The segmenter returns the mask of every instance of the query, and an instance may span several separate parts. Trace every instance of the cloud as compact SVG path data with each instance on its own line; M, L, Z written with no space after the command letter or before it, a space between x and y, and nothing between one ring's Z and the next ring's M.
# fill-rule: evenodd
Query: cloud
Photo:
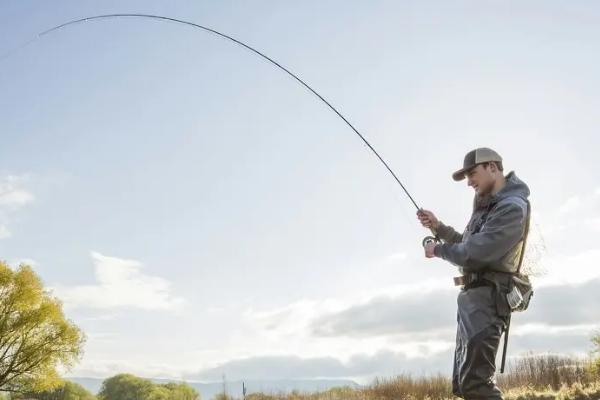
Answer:
M224 373L229 380L290 379L345 378L387 376L413 372L449 373L451 366L451 352L440 353L430 357L424 357L410 358L403 354L391 351L384 350L371 354L360 353L352 355L346 363L334 357L319 357L303 358L291 355L250 357L231 360L211 368L204 369L188 377L188 379L211 381L219 381Z
M402 333L422 333L440 330L452 325L455 320L456 308L456 290L443 290L429 293L414 293L397 297L383 296L374 298L363 304L354 305L338 313L325 314L314 320L311 325L311 332L316 336L353 336L357 337L385 335L396 335Z
M575 211L581 207L582 205L582 200L579 196L575 195L568 198L559 208L559 213L564 214L570 213Z
M456 290L438 290L416 296L377 297L363 304L358 304L336 313L324 314L313 320L310 327L312 334L316 336L345 336L368 337L383 335L406 335L413 338L417 335L434 338L439 337L437 333L445 331L455 326L456 302ZM600 298L597 294L600 290L600 278L577 284L556 286L544 286L536 289L529 309L518 316L528 323L544 324L548 326L565 327L586 324L593 324L600 320ZM551 334L551 330L546 329L537 333Z
M566 240L572 239L585 234L585 229L592 232L597 232L599 228L600 212L600 188L594 189L596 190L585 193L573 195L565 199L560 206L548 212L544 216L544 231L551 236L558 235L561 242Z
M34 201L34 196L21 186L26 178L10 175L0 179L0 208L12 210L20 208Z
M91 252L97 284L68 287L55 287L55 293L68 307L77 308L83 307L105 309L121 307L131 307L149 310L170 310L179 309L184 303L183 299L173 296L170 287L170 282L163 278L146 275L141 271L143 265L137 261L105 256L96 252Z
M3 239L11 237L11 233L6 226L2 225L0 225L0 239Z
M600 279L595 279L583 283L568 285L542 287L536 290L529 309L523 315L523 319L530 323L544 323L549 325L560 326L587 324L597 323L600 319L600 296L597 295L600 291Z
M594 248L590 248L571 255L560 255L549 258L545 261L547 271L547 275L536 280L537 287L548 286L555 286L579 284L598 279L600 278L600 271L597 260L600 259L600 249Z
M392 254L386 258L386 261L392 263L396 263L402 261L406 261L408 257L407 253L405 252L400 252Z
M277 357L287 354L300 355L313 359L322 354L331 355L346 366L352 353L373 354L373 352L390 351L409 359L435 359L453 350L456 327L456 306L457 288L424 285L417 287L390 290L386 293L377 293L367 298L357 299L331 299L316 301L306 299L274 310L258 312L247 312L245 317L256 324L257 333L267 344L250 350L242 348L229 354L230 360L246 360L251 357L267 354ZM600 278L591 278L570 284L535 286L535 293L529 310L523 313L514 313L509 355L517 355L531 351L538 352L564 352L582 355L589 350L589 335L600 326L600 298L596 295L600 290ZM240 362L225 366L240 368L250 361ZM429 364L425 361L413 365L417 367L429 368ZM301 363L290 358L289 363ZM263 364L274 360L260 360Z
M517 331L518 325L511 324L511 331L509 339L509 357L516 357L532 353L535 354L559 354L575 356L586 356L592 348L590 337L592 332L600 326L600 325L583 326L579 329L566 329L562 331L554 332L533 332L521 333L513 332L513 328Z
M5 239L11 237L12 235L7 225L10 215L25 206L33 202L34 198L33 194L23 188L25 177L21 176L8 175L4 177L0 178L0 239Z
M10 268L16 269L21 265L25 264L33 268L37 268L40 264L38 262L32 259L26 258L22 258L24 259L15 259L8 261L8 264L12 267Z
M454 347L456 300L457 291L448 289L423 292L417 297L411 291L395 295L379 295L336 311L320 309L307 300L262 315L264 328L291 334L288 330L278 331L290 321L297 321L294 330L310 334L304 340L306 351L320 341L334 340L343 341L351 348L352 343L371 343L372 338L388 338L370 352L363 349L343 357L333 346L321 354L330 355L302 357L290 350L287 354L268 352L251 356L235 357L190 375L188 379L219 380L224 373L230 379L348 378L362 380L380 376L392 376L402 373L423 374L450 373ZM591 348L590 336L600 325L600 298L596 295L600 290L600 278L581 283L557 286L545 286L537 288L529 310L513 315L508 357L517 357L530 353L558 353L584 356ZM394 345L397 343L409 344L415 349L412 353ZM306 315L304 319L296 320L296 315Z
M600 232L600 217L598 217L594 218L586 219L584 222L585 225L592 230L597 231L595 232Z
M121 370L135 371L145 376L161 376L182 374L186 380L221 381L223 373L230 380L345 378L367 383L370 379L408 373L419 375L451 372L454 346L456 289L426 290L422 287L401 290L397 288L353 303L333 299L317 301L303 300L269 311L247 313L245 317L257 322L257 326L263 330L258 332L268 345L232 347L227 357L215 359L203 369L192 373L180 365L136 365L116 360L91 360L81 369L105 376ZM583 355L590 349L590 334L600 326L600 299L593 295L600 290L600 279L592 279L581 284L537 287L531 307L527 312L513 315L508 357L518 357L531 352ZM116 259L114 264L139 262ZM122 276L118 273L108 272L107 277ZM106 256L95 255L101 258L115 260ZM279 346L283 340L288 346Z
M427 280L417 284L392 286L360 293L353 293L347 298L305 299L274 309L260 311L249 309L245 312L245 318L270 334L277 335L304 335L308 337L334 337L343 332L344 336L356 338L370 336L387 335L391 332L398 332L397 325L401 323L411 327L410 332L422 331L423 326L435 324L440 312L440 303L432 304L435 299L428 297L431 293L443 294L445 298L443 305L448 310L449 322L454 320L457 289L449 288L445 280ZM366 329L346 327L346 320L352 321ZM386 324L380 324L385 320Z
M148 361L144 362L114 359L85 357L82 361L69 371L64 368L60 369L61 375L73 377L106 378L121 373L129 373L148 378L161 378L179 380L183 379L183 374L189 373L190 369L184 369L180 366L170 365L163 363Z

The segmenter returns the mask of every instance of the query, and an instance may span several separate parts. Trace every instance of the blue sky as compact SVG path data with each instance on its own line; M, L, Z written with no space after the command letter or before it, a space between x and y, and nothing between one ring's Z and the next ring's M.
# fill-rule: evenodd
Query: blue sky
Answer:
M234 378L350 377L361 381L405 371L432 373L449 371L454 337L454 268L440 260L424 260L420 240L426 233L417 223L411 202L354 133L310 93L262 59L220 38L177 24L149 20L115 19L78 24L46 35L0 60L0 255L12 264L28 261L65 304L66 313L89 334L85 356L71 375L104 377L123 370L145 376L219 380L222 372ZM389 162L417 200L459 230L467 223L473 192L449 179L467 151L479 146L494 147L531 189L538 234L545 240L544 266L547 271L530 312L517 318L511 355L528 351L585 354L598 320L600 274L594 264L600 252L595 236L600 229L600 188L597 155L598 139L600 7L593 2L528 1L386 2L303 2L79 1L45 2L15 1L0 3L0 54L5 54L54 25L90 15L133 12L163 15L201 23L249 43L290 68L340 109ZM580 311L556 311L567 303Z

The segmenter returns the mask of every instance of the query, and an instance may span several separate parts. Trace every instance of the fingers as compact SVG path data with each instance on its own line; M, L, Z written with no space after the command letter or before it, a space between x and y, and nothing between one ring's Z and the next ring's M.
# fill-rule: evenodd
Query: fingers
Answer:
M417 216L421 217L425 217L430 218L434 217L434 215L432 211L427 210L423 209L419 209L417 212Z
M435 247L435 243L427 243L424 248L425 252L425 257L428 258L433 258L435 257L434 250Z
M433 228L437 223L437 219L432 211L427 210L422 208L418 210L417 211L417 215L419 220L424 227L429 228Z
M427 224L431 224L431 220L430 220L427 218L419 218L419 220L423 225Z
M417 215L419 220L423 226L429 228L431 227L433 223L432 218L433 213L430 211L422 209L417 210Z
M427 219L428 220L420 220L421 224L426 227L428 228L432 226L432 221L431 221Z

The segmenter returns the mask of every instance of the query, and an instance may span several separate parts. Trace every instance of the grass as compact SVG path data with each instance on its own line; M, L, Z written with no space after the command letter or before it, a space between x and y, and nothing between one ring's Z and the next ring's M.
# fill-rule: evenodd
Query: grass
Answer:
M530 355L526 357L518 359L509 365L509 369L507 374L498 376L498 383L500 387L509 389L511 388L528 387L536 389L543 389L550 388L554 390L558 390L564 386L572 386L576 384L587 385L597 382L600 378L594 371L592 360L579 359L570 357L551 355L538 356Z
M504 392L506 400L585 400L600 399L600 374L595 362L569 357L548 355L542 356L527 355L510 363L505 374L498 376L498 384ZM409 375L403 375L386 379L377 379L370 385L357 389L346 387L337 387L325 391L312 393L295 391L288 393L254 393L246 396L246 400L446 400L455 398L451 392L451 383L449 377L437 376L415 378Z

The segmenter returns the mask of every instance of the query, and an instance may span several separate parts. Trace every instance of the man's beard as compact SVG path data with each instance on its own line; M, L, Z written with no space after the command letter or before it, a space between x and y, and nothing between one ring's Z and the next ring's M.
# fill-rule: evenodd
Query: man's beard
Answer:
M491 190L487 190L487 191L481 193L481 194L476 192L475 194L474 201L474 209L478 209L487 208L489 205L492 197L491 194Z

